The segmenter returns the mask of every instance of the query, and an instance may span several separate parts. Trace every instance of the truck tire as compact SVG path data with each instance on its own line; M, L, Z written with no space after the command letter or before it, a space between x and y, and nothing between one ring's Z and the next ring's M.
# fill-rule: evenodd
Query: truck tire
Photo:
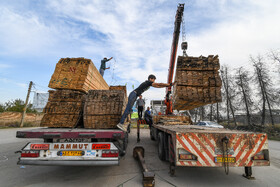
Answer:
M164 141L164 137L162 132L159 132L158 137L158 155L160 160L164 161L166 160L165 156Z

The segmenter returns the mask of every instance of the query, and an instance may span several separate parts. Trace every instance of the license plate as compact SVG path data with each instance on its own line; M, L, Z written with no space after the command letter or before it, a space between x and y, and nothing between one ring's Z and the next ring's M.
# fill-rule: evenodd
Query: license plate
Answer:
M225 157L215 157L215 162L217 163L221 163L225 162L234 163L236 162L236 158L234 157L227 157L229 158Z
M84 154L84 152L82 151L59 151L59 156L83 156Z

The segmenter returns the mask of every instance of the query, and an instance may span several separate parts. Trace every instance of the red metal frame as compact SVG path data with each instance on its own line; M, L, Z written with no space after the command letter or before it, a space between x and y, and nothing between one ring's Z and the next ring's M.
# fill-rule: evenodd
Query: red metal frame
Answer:
M184 9L184 4L179 4L178 7L175 18L174 28L172 45L171 47L171 51L169 67L168 74L167 83L172 83L174 71L175 64L177 52L179 38L180 32L180 28L182 20ZM173 113L171 97L170 96L171 90L171 86L168 86L166 90L166 94L165 103L167 107L166 110L166 115L171 114Z
M21 131L17 131L17 135L15 136L18 138L47 138L45 139L52 138L93 138L98 139L100 138L113 139L117 138L122 139L125 137L125 133L123 131L114 129L79 129L71 130L73 129L47 128L43 128L41 129L27 130Z

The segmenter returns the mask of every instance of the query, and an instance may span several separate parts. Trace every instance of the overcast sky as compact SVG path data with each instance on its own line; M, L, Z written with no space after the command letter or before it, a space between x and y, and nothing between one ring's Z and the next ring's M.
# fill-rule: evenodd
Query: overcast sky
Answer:
M128 90L132 91L132 85L137 86L147 79L148 74L155 74L158 82L166 82L175 15L178 3L185 3L185 16L187 40L189 44L188 56L198 56L219 55L221 64L227 64L233 67L245 66L249 67L249 55L265 54L272 49L279 49L280 43L280 26L279 22L280 14L280 0L190 0L186 1L160 0L119 0L113 1L91 0L0 0L0 104L15 98L25 99L29 80L35 83L33 90L46 92L48 84L56 64L60 58L69 57L83 57L91 59L99 70L100 60L104 57L115 57L108 65L112 68L106 71L104 77L108 84L127 84ZM146 99L163 99L165 90L153 88L143 94ZM181 55L183 51L179 49L177 54Z

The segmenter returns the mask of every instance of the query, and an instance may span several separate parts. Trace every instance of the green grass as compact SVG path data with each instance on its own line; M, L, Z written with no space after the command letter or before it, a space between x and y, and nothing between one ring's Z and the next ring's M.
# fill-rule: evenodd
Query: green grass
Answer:
M140 124L140 128L143 129L149 129L149 125L144 124ZM131 128L137 128L137 124L131 124Z
M138 118L138 114L139 113L135 112L133 114L132 112L131 118L134 119Z

